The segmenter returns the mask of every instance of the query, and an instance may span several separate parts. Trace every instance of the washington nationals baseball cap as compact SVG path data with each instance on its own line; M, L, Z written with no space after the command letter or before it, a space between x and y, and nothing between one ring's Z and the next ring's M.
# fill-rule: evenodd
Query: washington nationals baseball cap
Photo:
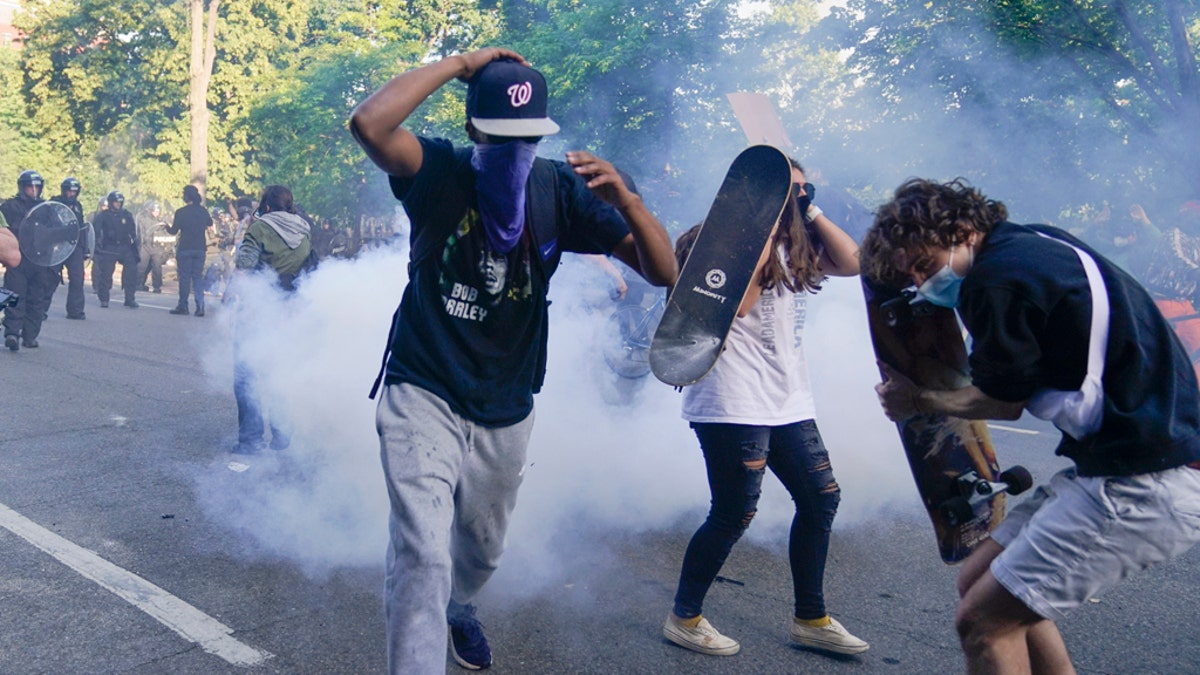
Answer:
M547 116L547 88L545 78L538 71L511 60L499 60L490 63L478 71L468 83L466 114L473 126L484 134L506 137L535 137L557 134L561 127Z

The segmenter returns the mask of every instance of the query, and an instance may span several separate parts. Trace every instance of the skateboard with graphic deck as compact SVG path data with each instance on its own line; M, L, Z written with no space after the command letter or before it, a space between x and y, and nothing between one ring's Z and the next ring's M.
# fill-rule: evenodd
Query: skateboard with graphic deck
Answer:
M674 286L650 345L649 360L651 370L659 380L674 386L687 386L699 381L710 371L720 354L741 302L750 286L756 265L788 199L792 184L790 162L779 149L765 145L755 145L741 152L728 170Z
M1006 494L1018 494L1032 486L1032 477L1025 468L1017 466L1001 472L986 422L936 414L919 415L897 423L902 443L916 486L932 523L940 555L946 564L960 563L984 541L1005 516ZM864 276L862 281L867 306L869 327L876 357L923 388L949 390L969 385L966 349L955 311L915 299L912 290L902 290L870 281Z

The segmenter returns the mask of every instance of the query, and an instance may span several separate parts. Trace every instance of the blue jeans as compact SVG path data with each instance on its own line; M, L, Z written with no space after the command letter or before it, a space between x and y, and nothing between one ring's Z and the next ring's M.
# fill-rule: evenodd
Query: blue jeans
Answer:
M277 409L266 415L263 410L254 365L247 359L242 342L246 322L251 321L251 310L242 305L235 316L233 349L234 375L234 391L238 417L238 447L240 452L254 452L264 447L266 427L264 417L268 420L272 436L270 444L273 449L280 450L289 447L291 435L290 426Z
M205 252L202 248L198 250L184 250L178 251L176 257L178 266L179 286L179 301L178 306L187 309L189 293L194 293L196 309L204 310L204 294L205 288L204 273Z
M765 471L769 467L789 492L796 509L790 529L789 558L793 581L796 618L815 619L826 615L823 591L823 579L832 525L840 500L840 489L834 477L828 455L814 420L773 427L710 423L692 423L704 454L712 499L708 517L692 537L684 557L674 607L675 616L690 618L700 615L704 598L732 548L746 530L755 514Z

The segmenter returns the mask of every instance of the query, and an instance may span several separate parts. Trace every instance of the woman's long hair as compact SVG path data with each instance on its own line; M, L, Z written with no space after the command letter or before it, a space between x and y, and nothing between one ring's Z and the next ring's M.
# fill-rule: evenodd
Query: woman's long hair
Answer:
M771 240L772 253L758 278L758 283L765 289L772 289L780 283L791 292L805 291L814 293L820 290L824 275L819 271L818 261L822 248L812 240L809 220L806 214L801 213L796 194L790 191L777 229ZM675 254L681 269L704 223L698 223L679 236L675 245ZM791 166L803 173L803 168L796 160L789 158ZM778 250L782 245L785 260L781 260Z
M818 262L823 247L815 240L807 214L801 212L796 192L790 192L771 243L772 253L759 278L760 285L765 289L772 289L779 283L792 292L806 291L814 293L820 290L824 275L820 272ZM803 173L803 168L796 159L788 158L793 168ZM783 260L776 252L783 247Z

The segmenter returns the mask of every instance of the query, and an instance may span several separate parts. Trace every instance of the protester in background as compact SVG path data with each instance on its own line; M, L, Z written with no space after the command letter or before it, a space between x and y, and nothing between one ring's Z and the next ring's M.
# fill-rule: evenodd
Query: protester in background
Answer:
M214 208L211 212L213 225L206 234L206 247L204 287L206 293L218 296L222 296L234 269L233 261L234 219L228 212Z
M37 265L27 258L22 258L17 265L7 267L4 276L4 287L18 295L20 299L16 305L6 310L3 322L6 347L12 351L19 351L20 347L37 348L42 324L51 303L53 293L60 281L57 269ZM19 241L33 235L32 231L22 229L22 222L30 211L44 201L41 196L44 184L42 176L36 171L27 170L18 175L18 193L0 205L0 211Z
M954 307L971 336L971 385L955 389L924 389L885 365L886 381L875 387L886 415L897 422L919 415L942 414L971 419L1016 419L1025 411L1053 422L1063 435L1055 453L1074 462L1019 504L963 564L957 580L961 599L954 619L970 673L1075 672L1056 622L1128 575L1185 552L1200 538L1200 391L1188 355L1144 289L1133 278L1078 239L1057 228L1009 223L1005 206L958 180L946 184L911 178L880 209L862 245L862 268L875 281L899 286L916 285L920 296L937 306Z
M314 248L317 252L318 258L323 259L330 256L332 247L332 241L335 234L331 221L327 218L323 218L319 228L313 231L313 244Z
M140 260L140 243L134 216L123 207L124 195L115 189L107 195L107 209L100 212L96 219L97 236L96 267L94 276L101 308L107 308L113 283L113 277L117 263L122 265L121 283L124 296L124 306L135 309L139 307L136 301L136 293L138 286L138 264Z
M140 291L150 291L157 294L162 292L163 276L163 265L173 256L172 247L173 241L168 232L168 224L164 221L161 206L156 202L149 202L139 213L136 219L141 246L138 278ZM147 286L148 278L153 286Z
M108 209L108 205L107 196L99 197L97 209L93 211L88 219L92 227L93 243L98 245L99 239L99 234L97 230L99 215ZM96 276L98 271L98 266L95 256L95 247L92 251L91 270L91 283L93 292L99 295Z
M266 186L259 203L257 216L248 224L235 259L237 274L242 275L260 270L272 276L283 290L289 293L294 292L297 278L316 264L312 249L309 223L298 215L290 189L279 185ZM256 454L265 447L264 417L253 366L242 348L243 337L257 314L251 298L244 297L235 287L232 294L237 304L234 347L234 391L238 409L239 440L234 452L238 454ZM278 450L286 449L290 443L290 430L277 412L269 416L272 436L269 447Z
M186 315L189 311L188 295L193 294L195 302L195 317L205 317L205 289L204 268L206 257L207 242L206 235L214 223L208 211L202 206L202 199L198 189L193 184L183 187L184 206L175 212L171 226L166 229L169 235L178 235L176 250L177 271L179 279L179 298L177 306L168 312L175 315Z
M68 281L66 304L66 315L68 319L79 320L85 319L84 264L92 256L91 243L92 235L91 225L85 219L83 208L78 199L81 189L81 182L72 176L62 180L60 195L52 200L68 206L78 219L80 231L76 246L61 266L67 271Z
M388 174L393 194L402 201L412 223L413 263L385 356L384 391L377 413L382 459L392 506L386 589L389 669L393 673L430 673L444 671L447 622L455 660L469 670L489 667L492 654L470 602L497 567L522 474L533 420L533 395L541 386L547 330L546 292L560 252L611 253L661 286L673 282L678 271L665 230L609 164L585 152L567 152L567 163L536 159L538 140L559 130L547 114L546 80L513 51L491 48L446 58L395 77L358 106L351 118L351 131L371 159ZM475 147L455 148L448 141L417 136L401 126L420 104L456 77L468 82L466 130ZM504 260L499 293L488 293L487 272L481 262L498 257Z
M765 472L769 468L787 489L795 506L788 547L794 594L793 614L787 626L792 640L804 646L842 654L858 654L870 648L826 612L823 582L831 532L841 493L815 420L816 412L803 343L808 296L819 290L824 276L855 276L859 269L856 243L811 202L811 187L799 163L791 159L793 189L778 226L766 244L720 358L705 378L684 389L683 415L697 435L703 452L711 495L709 515L692 538L685 552L673 609L663 626L664 637L681 646L708 655L733 655L740 650L739 642L718 632L702 615L703 601L732 548L747 529L756 512ZM700 225L680 237L676 252L682 265Z

